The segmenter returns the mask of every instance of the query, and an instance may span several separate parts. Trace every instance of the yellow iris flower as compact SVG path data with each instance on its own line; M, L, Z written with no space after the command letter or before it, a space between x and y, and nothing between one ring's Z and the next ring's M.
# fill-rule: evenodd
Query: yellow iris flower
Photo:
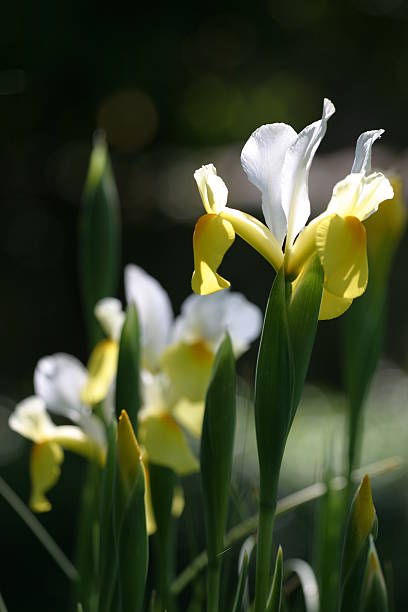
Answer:
M368 279L366 233L363 222L378 209L380 203L393 197L393 189L389 181L383 174L371 171L371 152L373 144L382 134L383 129L362 133L357 142L354 163L350 174L336 185L326 211L305 227L311 211L308 193L308 180L311 163L318 147L325 134L328 120L335 111L334 105L325 98L321 119L308 126L298 134L290 126L280 123L262 126L253 133L242 150L241 162L249 180L262 192L262 207L266 225L250 215L227 207L228 190L213 165L202 166L194 175L206 213L197 222L193 236L194 268L192 287L195 293L206 295L229 287L229 282L218 274L218 269L226 252L231 246L237 234L252 246L278 271L284 265L286 276L296 285L310 257L317 252L324 271L324 289L319 319L328 319L340 316L365 290Z

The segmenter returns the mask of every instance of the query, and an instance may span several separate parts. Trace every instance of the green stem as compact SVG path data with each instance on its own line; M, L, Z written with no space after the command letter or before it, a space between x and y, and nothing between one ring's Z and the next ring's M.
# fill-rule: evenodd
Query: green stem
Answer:
M218 560L208 565L207 580L207 612L218 612L219 608L220 582L220 575L221 565L219 560Z
M318 499L327 493L327 485L322 482L318 482L278 500L275 517L279 517L305 504ZM207 551L202 551L177 577L172 584L171 591L175 596L181 593L187 585L195 579L199 573L207 567L208 563ZM357 484L366 473L372 478L391 472L400 467L403 463L402 458L395 456L367 465L360 469L353 471L352 476L352 482ZM258 512L232 528L225 536L225 548L227 549L256 531L259 517ZM341 476L336 476L330 482L330 487L336 490L343 490L347 485L347 479Z
M265 504L261 502L260 505L257 541L256 575L255 592L255 612L264 612L266 607L267 600L270 587L272 556L273 529L274 523L276 505Z

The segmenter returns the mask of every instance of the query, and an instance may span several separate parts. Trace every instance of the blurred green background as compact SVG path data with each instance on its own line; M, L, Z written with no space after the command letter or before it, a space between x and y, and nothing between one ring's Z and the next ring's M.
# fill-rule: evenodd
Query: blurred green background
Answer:
M1 118L0 159L0 267L1 275L0 460L1 474L25 500L29 498L28 445L7 431L7 416L14 402L32 393L32 373L39 357L62 350L87 360L77 275L77 227L80 202L94 130L100 126L106 130L122 207L123 227L123 264L135 261L166 287L176 311L189 292L192 267L192 229L201 207L192 175L194 168L213 160L230 189L231 204L260 215L259 196L248 187L239 164L240 149L251 132L263 122L288 121L298 130L320 117L323 96L332 98L337 108L311 174L311 190L316 209L324 205L334 183L348 172L357 135L368 129L384 128L386 132L373 161L397 169L408 178L406 107L408 103L408 4L402 0L359 0L339 2L324 0L246 3L222 2L134 5L132 10L120 3L104 6L94 3L6 3L1 20L0 107ZM0 500L2 559L0 589L10 610L53 610L70 608L69 585L37 541L4 501ZM380 436L386 450L374 436L367 458L405 452L408 439L407 393L405 389L408 348L406 269L408 245L405 239L398 252L392 279L385 354L399 369L400 392L385 398L375 414L383 417L389 409L398 426ZM406 481L400 476L379 489L377 503L380 520L380 552L394 567L396 592L402 611L408 603L402 577L408 539ZM76 529L76 513L85 464L78 458L67 455L60 484L51 494L55 510L41 519L66 552L72 556ZM242 243L238 243L223 263L223 273L234 287L264 308L272 279L270 267ZM342 384L339 351L339 322L320 323L309 379L320 388L340 393ZM297 434L302 455L288 459L286 490L296 487L291 477L310 458L310 470L296 482L296 486L310 482L316 472L317 443L301 446L311 426L306 407L317 407L314 398L301 409L302 420ZM293 518L285 537L291 554L306 555L310 544L312 521L302 513ZM317 418L325 424L331 411L342 414L342 401L333 404L331 391ZM240 363L241 374L249 379L254 369L256 347ZM293 536L293 525L303 524L303 540ZM342 435L342 419L335 421L335 436Z

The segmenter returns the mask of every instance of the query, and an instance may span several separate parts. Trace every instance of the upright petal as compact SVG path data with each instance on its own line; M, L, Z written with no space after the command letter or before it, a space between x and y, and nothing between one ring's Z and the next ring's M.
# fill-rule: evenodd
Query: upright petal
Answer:
M354 161L351 172L354 173L358 173L363 172L367 174L371 174L371 167L372 147L375 141L380 138L385 131L382 129L363 132L357 140Z
M31 450L30 461L31 494L29 504L32 509L36 512L46 512L51 510L51 504L44 494L57 483L60 475L60 466L64 458L64 453L62 448L57 444L53 442L46 442L39 444L35 444Z
M260 309L254 304L248 301L243 294L227 291L207 296L190 295L183 303L181 307L181 314L176 319L173 330L172 341L181 341L192 343L203 341L209 344L215 351L222 340L226 331L230 334L235 356L237 357L248 349L250 343L258 337L262 327L262 315Z
M262 209L266 223L281 247L287 228L287 218L282 206L281 175L286 153L290 146L296 141L297 135L295 131L291 126L281 123L263 125L255 130L246 143L241 154L241 164L248 177L249 181L262 192Z
M287 220L287 246L291 247L297 235L304 227L310 215L310 202L308 192L308 181L311 164L315 154L326 132L328 119L334 114L335 108L330 100L324 98L322 118L302 130L297 137L295 141L287 151L282 170L282 204Z
M151 369L156 368L161 354L167 344L173 317L172 307L168 295L160 283L141 268L132 264L126 266L124 275L126 299L128 303L134 303L137 307L141 331L141 340L143 353L142 358L145 365Z
M235 232L231 223L223 219L218 215L208 214L200 217L196 224L193 237L194 263L194 271L191 284L194 292L201 295L205 295L216 292L229 287L230 283L218 274L217 271L227 250L232 246L235 238Z
M208 164L195 171L194 178L197 184L202 201L206 211L209 214L217 214L223 210L227 204L228 190L222 178L217 175L217 171L213 164Z
M118 341L120 338L121 332L125 317L120 300L108 297L99 300L95 306L94 311L95 316L98 320L108 338Z
M53 437L57 428L48 415L44 401L40 397L32 396L17 404L9 419L9 426L14 431L38 444L46 441Z
M34 374L34 388L36 395L43 399L48 410L64 416L77 423L89 410L82 403L80 397L81 391L85 384L87 379L87 371L84 365L77 359L73 356L63 353L59 353L42 358L37 364Z

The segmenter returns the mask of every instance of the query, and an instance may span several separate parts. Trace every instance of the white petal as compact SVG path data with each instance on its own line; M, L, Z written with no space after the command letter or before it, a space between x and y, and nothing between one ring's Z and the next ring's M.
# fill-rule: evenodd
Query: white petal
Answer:
M82 416L79 422L79 426L86 435L95 442L102 448L106 446L106 438L105 427L100 419L90 412L89 414Z
M281 173L286 153L289 147L295 142L297 135L295 131L291 126L281 123L276 123L262 126L253 132L244 147L241 154L241 164L248 177L249 181L262 192L262 208L266 223L281 247L286 234L287 222L285 213L282 207L281 182Z
M221 177L217 176L217 172L215 166L212 164L208 164L195 171L194 175L202 201L207 213L212 214L218 214L227 205L228 190L224 182Z
M237 357L247 350L251 342L257 338L260 332L262 324L262 315L260 309L249 301L242 294L225 292L205 296L191 295L184 302L181 309L181 314L175 321L172 340L176 342L184 341L188 343L205 342L211 346L215 351L227 330L230 334L234 352Z
M354 161L351 172L356 173L364 172L367 174L371 174L371 167L372 147L375 141L380 138L385 131L382 129L363 132L357 140Z
M125 318L125 314L123 311L121 302L118 299L109 297L99 300L95 306L94 311L95 316L98 320L108 338L115 340L119 340Z
M34 389L37 396L44 400L48 410L63 415L73 421L76 422L85 414L90 410L82 404L80 398L80 393L87 380L87 371L83 364L73 356L63 353L58 353L53 355L42 358L38 363L35 369L34 376Z
M335 108L330 100L324 98L322 118L302 130L294 143L287 151L282 170L282 205L288 221L287 243L290 248L295 238L305 225L310 215L310 204L308 192L308 181L311 164L317 149L325 134L327 126L327 120L335 113Z
M13 430L36 443L42 443L53 437L56 427L51 420L46 410L45 402L40 397L32 396L17 404L16 408L9 418L9 427Z
M154 369L157 365L160 356L168 342L173 316L171 304L168 295L160 283L141 268L131 263L125 269L125 290L127 302L136 304L140 321L141 335L141 341L143 353L142 358L147 367Z
M373 173L367 176L363 172L349 174L346 178L336 184L333 190L333 194L327 209L327 213L335 213L343 217L348 216L355 216L362 222L377 211L380 204L384 201L392 198L394 194L393 189L388 179L382 173Z

